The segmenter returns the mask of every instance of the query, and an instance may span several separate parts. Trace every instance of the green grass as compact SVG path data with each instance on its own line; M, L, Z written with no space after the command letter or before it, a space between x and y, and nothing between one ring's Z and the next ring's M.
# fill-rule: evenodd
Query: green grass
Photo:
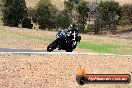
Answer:
M98 52L96 53L100 52L98 53L104 53L117 54L121 54L125 55L128 54L132 55L132 47L130 46L124 46L126 45L122 46L124 45L114 44L105 44L101 43L89 42L81 42L80 45L79 43L77 47L84 50L91 52L91 51L94 52Z

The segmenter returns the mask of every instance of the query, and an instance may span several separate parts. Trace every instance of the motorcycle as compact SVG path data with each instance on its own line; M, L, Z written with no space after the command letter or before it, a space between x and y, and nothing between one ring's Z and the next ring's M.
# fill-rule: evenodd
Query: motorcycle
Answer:
M56 35L56 39L51 43L48 45L47 50L49 52L51 52L57 48L59 49L57 50L65 50L67 52L72 52L76 47L78 42L80 42L81 38L82 37L74 32L73 34L69 35L68 35L67 31L62 30L64 31L59 31Z

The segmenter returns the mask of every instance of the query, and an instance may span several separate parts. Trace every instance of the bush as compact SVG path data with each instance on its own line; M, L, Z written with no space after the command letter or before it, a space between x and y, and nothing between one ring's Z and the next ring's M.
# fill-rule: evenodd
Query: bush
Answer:
M32 23L31 25L31 19L29 18L23 18L22 23L22 28L27 28L32 29L33 25Z

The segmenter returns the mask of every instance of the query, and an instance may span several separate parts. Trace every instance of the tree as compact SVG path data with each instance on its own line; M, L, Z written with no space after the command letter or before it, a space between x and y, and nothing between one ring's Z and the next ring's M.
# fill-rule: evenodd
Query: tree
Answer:
M104 22L101 17L101 13L100 15L97 11L95 14L94 26L94 30L95 34L99 34L101 27L103 27Z
M76 7L80 1L81 0L65 0L64 3L64 9L68 14L70 19L71 19L72 21L73 17L75 17Z
M37 23L37 18L36 20L37 17L35 15L36 12L36 8L30 8L32 7L28 8L28 15L31 20L32 18L33 23Z
M65 0L64 2L65 10L70 13L71 13L75 6L77 4L81 1L79 0Z
M88 2L83 0L65 0L64 4L65 8L66 13L67 12L72 23L76 24L77 22L78 27L80 31L80 32L84 32L85 27L87 20L87 18L89 10L88 6Z
M23 18L28 16L27 13L27 9L25 0L2 0L3 4L2 12L3 14L3 21L4 25L9 26L18 27L18 26Z
M79 14L78 19L78 23L79 29L82 31L80 32L84 32L85 27L87 20L89 10L88 6L88 2L84 1L83 1L79 2L79 4L77 6L77 11Z
M0 12L1 10L2 4L2 0L0 0Z
M66 28L70 25L71 21L67 13L65 12L67 11L61 11L57 13L55 19L55 21L57 28L62 28L62 29Z
M100 17L104 25L108 25L109 27L109 29L112 33L114 30L115 28L116 30L116 25L117 25L120 19L121 15L121 7L118 2L110 1L104 1L106 2L101 1L98 6L97 9L97 13L100 14Z
M55 21L54 23L55 15L56 11L57 11L55 7L51 4L50 0L40 0L38 4L37 5L37 6L34 16L35 17L37 22L40 26L39 28L43 29L48 28L48 29L55 28Z
M1 21L2 11L1 13L2 7L2 1L0 0L0 19Z
M121 20L123 24L132 24L132 5L130 4L126 4L122 6L122 19Z

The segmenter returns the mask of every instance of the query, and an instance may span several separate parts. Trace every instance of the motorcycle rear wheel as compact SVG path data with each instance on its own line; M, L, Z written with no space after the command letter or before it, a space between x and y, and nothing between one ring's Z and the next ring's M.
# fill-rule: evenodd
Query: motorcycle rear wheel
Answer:
M72 52L74 50L72 49L66 49L66 52Z

